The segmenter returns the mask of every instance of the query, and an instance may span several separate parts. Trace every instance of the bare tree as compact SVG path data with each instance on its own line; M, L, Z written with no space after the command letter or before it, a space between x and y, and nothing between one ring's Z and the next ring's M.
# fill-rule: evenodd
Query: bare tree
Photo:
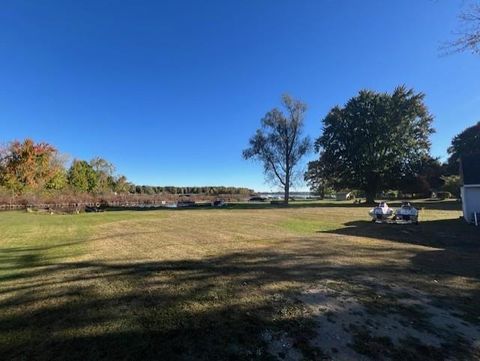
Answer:
M110 191L113 187L114 180L113 178L115 171L115 166L110 162L100 157L95 157L89 163L93 170L95 171L97 179L96 190L98 192L105 192Z
M460 24L459 28L455 33L456 39L446 44L443 48L444 51L449 52L459 52L470 51L476 54L480 54L480 3L476 3L470 4L459 16Z
M280 185L284 191L284 201L288 204L290 189L296 176L295 169L301 159L310 149L310 141L308 137L302 137L304 115L306 111L306 104L292 98L288 95L282 95L282 104L285 110L285 113L276 108L267 113L261 121L261 127L249 141L250 147L243 151L243 157L246 159L254 159L263 163L265 175L270 180Z

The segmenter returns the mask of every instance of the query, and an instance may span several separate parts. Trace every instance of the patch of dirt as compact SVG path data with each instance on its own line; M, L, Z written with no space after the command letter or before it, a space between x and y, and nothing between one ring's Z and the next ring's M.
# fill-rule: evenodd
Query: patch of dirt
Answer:
M391 284L382 284L377 280L365 279L353 280L349 283L334 281L326 281L305 291L301 298L311 316L315 320L317 336L309 342L319 348L332 360L376 360L380 359L403 360L435 360L480 359L480 329L455 315L455 310L448 310L433 306L429 297L420 291Z

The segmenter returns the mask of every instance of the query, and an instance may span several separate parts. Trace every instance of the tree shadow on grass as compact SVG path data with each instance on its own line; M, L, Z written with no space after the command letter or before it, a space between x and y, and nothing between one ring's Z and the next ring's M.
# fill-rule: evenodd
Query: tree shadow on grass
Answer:
M45 246L8 247L0 249L0 281L19 277L18 271L29 269L52 264L53 262L62 260L70 256L78 255L78 251L74 250L76 246L83 244L84 240L77 240L79 241L74 241ZM55 254L55 250L60 250L60 254Z
M468 224L462 219L443 219L439 220L420 221L419 225L383 224L379 224L369 221L354 221L345 223L342 227L335 230L323 231L319 231L319 233L331 233L348 236L365 237L404 243L434 247L458 248L467 252L472 249L476 249L480 250L480 230Z
M6 359L51 360L59 359L82 360L267 360L274 359L269 352L269 339L278 337L289 346L275 351L280 358L295 349L306 359L322 359L324 353L308 340L316 336L313 317L305 311L297 297L298 292L321 282L331 282L349 289L362 287L362 292L376 294L385 280L399 278L430 277L433 271L427 268L419 270L420 274L387 262L392 257L406 257L413 252L420 257L426 251L397 249L394 255L378 250L363 250L363 255L368 255L373 265L331 261L349 255L351 245L339 245L325 250L321 239L295 239L295 248L281 251L249 250L213 257L175 261L118 260L109 262L90 260L74 262L61 262L55 258L39 265L35 262L21 272L22 278L14 280L0 280L0 353ZM25 254L35 254L39 249L8 250L9 257L22 259ZM476 294L472 292L460 296L455 302L466 302ZM432 295L443 303L444 294ZM374 302L375 297L364 297L365 302Z
M3 282L0 306L0 349L6 358L50 360L55 359L130 359L147 360L164 359L181 360L270 359L261 333L266 330L290 332L295 339L303 337L308 330L304 325L307 319L289 305L282 287L270 293L261 290L261 286L286 280L284 275L275 273L279 262L287 261L285 257L266 253L251 255L234 254L200 261L112 263L96 262L53 263L48 267L23 273L22 284ZM265 260L273 256L276 261L259 263L258 256ZM291 313L286 317L280 317L275 313L282 310ZM304 352L318 352L312 348L308 350ZM283 271L290 273L287 266Z
M480 323L480 314L474 300L480 298L480 263L477 258L480 253L480 230L468 224L462 219L446 219L440 220L425 221L417 225L378 224L366 221L356 221L344 223L344 227L326 232L318 232L353 237L365 237L380 240L385 240L400 244L427 247L422 251L415 252L409 256L410 266L409 272L399 272L398 278L404 277L407 282L409 277L413 280L418 276L426 276L425 281L422 287L430 292L435 293L440 302L447 306L460 305L466 319L473 322ZM451 284L449 280L456 279L461 276L464 283L471 289L459 294L450 289ZM376 252L372 247L372 252Z
M345 223L343 228L318 233L326 233L356 237L364 237L411 245L429 247L429 251L416 253L412 259L412 265L422 267L422 270L427 269L433 274L457 275L464 277L470 277L480 281L480 262L475 262L480 252L480 230L467 224L461 219L446 219L440 220L425 221L417 225L378 224L366 221L354 221Z

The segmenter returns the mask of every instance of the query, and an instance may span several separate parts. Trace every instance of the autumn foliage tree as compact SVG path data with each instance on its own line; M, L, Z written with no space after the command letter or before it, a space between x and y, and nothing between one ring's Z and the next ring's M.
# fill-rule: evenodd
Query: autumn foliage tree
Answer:
M18 196L23 197L21 201L34 202L43 200L63 202L65 200L80 201L97 197L105 199L115 199L117 195L138 194L149 196L154 196L160 194L176 194L231 195L235 194L249 195L254 191L247 188L218 186L186 187L163 187L147 185L135 185L129 182L125 176L116 174L114 165L106 159L99 157L95 157L89 161L76 159L66 169L67 158L58 152L54 146L44 142L36 142L30 139L22 141L12 141L0 149L0 202L11 201Z
M55 147L47 143L35 143L32 139L27 139L22 142L18 141L13 141L1 151L0 166L0 182L2 185L16 193L19 193L26 189L39 189L58 186L62 183L63 165L58 159L58 153Z

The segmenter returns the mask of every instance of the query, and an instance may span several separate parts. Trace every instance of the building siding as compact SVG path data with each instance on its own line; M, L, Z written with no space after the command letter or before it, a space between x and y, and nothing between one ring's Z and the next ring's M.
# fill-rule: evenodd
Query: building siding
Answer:
M473 213L475 212L480 213L480 187L461 187L462 199L462 203L463 213L464 217L467 222L473 222Z

